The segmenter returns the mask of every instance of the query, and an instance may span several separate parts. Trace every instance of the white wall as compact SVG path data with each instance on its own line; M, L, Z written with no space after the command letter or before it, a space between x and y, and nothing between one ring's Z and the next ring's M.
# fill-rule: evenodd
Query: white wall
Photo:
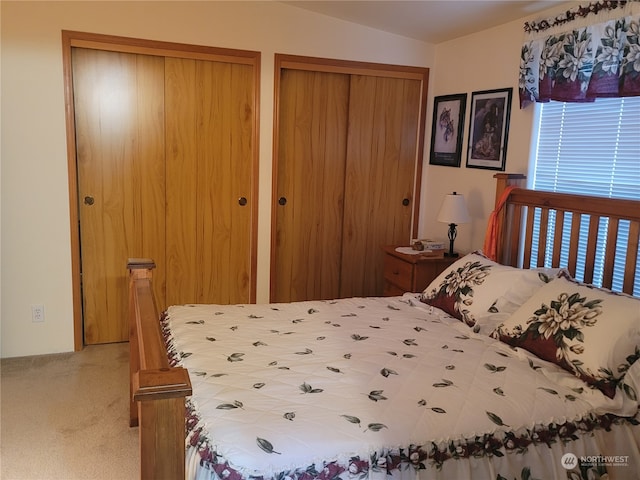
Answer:
M1 12L1 174L1 303L0 356L5 357L73 351L73 318L68 183L62 64L61 30L72 30L193 44L262 51L261 71L258 280L258 302L268 301L271 197L273 84L273 55L280 53L431 67L435 58L434 46L315 14L276 2L164 2L36 2L3 0L0 4ZM32 304L44 304L46 322L31 323Z
M465 196L472 222L458 226L458 236L455 242L455 251L468 252L482 247L487 219L493 208L495 188L494 170L466 168L471 102L472 92L513 87L513 95L505 171L509 173L527 173L533 113L533 106L520 111L518 97L518 74L520 49L523 37L522 30L523 21L516 21L477 34L438 45L436 56L436 64L430 82L430 102L436 96L463 93L467 93L467 104L462 151L461 168L431 165L425 165L423 184L428 196L421 208L422 236L446 238L447 226L436 221L441 199L445 195L454 191ZM429 117L429 136L431 131L431 118ZM432 113L432 102L428 110Z

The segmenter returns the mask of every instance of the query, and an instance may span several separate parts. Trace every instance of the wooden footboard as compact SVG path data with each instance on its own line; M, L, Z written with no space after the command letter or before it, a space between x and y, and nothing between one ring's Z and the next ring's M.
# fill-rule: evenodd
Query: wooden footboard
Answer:
M173 479L185 479L185 439L186 435L185 414L185 397L191 395L192 390L188 372L181 367L170 367L159 321L159 313L156 307L151 287L152 270L155 266L153 260L143 259L129 259L128 266L130 276L129 293L130 340L130 426L139 426L141 467L140 478L152 480Z

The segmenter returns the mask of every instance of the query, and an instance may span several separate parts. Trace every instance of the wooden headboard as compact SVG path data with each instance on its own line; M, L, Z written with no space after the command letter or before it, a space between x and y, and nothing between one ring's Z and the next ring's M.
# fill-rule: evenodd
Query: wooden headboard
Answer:
M640 290L639 255L640 217L640 201L606 198L592 196L546 192L515 188L509 194L502 210L498 216L498 261L504 264L526 268L545 266L550 267L564 267L578 280L631 294ZM523 183L524 175L497 174L496 204L508 187ZM622 288L616 288L613 276L622 279ZM539 218L539 227L534 229L536 218ZM579 248L587 254L578 257ZM547 247L534 249L535 244ZM598 238L605 238L605 242L598 242ZM601 271L601 275L593 274Z

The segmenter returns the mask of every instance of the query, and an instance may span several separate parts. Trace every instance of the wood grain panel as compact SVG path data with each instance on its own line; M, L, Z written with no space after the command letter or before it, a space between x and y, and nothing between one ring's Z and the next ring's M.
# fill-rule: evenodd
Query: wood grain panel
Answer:
M166 289L167 305L197 302L197 281L196 233L198 198L196 180L198 176L197 147L198 142L196 101L196 61L168 57L165 62L166 148L166 226L166 260L167 272Z
M276 273L273 301L288 301L336 298L339 292L339 269L341 249L344 172L345 165L347 109L349 88L349 79L347 75L283 69L281 80L279 114L279 150L275 210L276 218L275 267ZM280 198L286 199L285 206L278 203Z
M253 140L252 68L244 65L199 61L196 65L197 69L198 95L198 136L202 141L197 153L198 172L197 187L199 202L197 210L196 240L197 262L201 266L198 275L199 280L197 300L202 303L248 303L250 299L251 250L251 183ZM241 205L240 198L245 198L247 204Z
M196 153L197 173L195 179L198 202L196 209L195 241L198 280L196 301L200 303L220 303L227 303L216 299L228 298L231 288L230 281L232 273L229 261L231 223L230 200L232 178L231 173L230 130L232 129L230 104L231 90L230 65L207 62L196 62L196 94L197 138L202 139ZM221 283L219 279L228 279Z
M136 55L138 105L148 105L148 108L138 108L138 128L136 157L132 164L133 173L130 189L134 197L134 236L137 240L135 247L128 250L129 258L147 257L164 259L166 254L165 231L165 142L163 60L155 56ZM154 271L153 292L159 307L164 309L167 305L165 292L166 278L166 264L162 262ZM122 260L118 259L118 270Z
M254 159L258 146L256 127L258 112L255 93L258 88L255 75L255 67L235 63L231 67L230 79L231 95L230 107L234 118L229 140L231 156L230 163L230 213L232 220L229 257L232 273L227 281L233 286L225 303L247 303L255 301L254 285L255 269L254 231L257 227L257 182L254 178ZM246 199L246 205L241 204L242 198Z
M72 55L76 128L79 204L81 230L84 322L84 340L86 344L125 341L128 337L127 314L127 281L123 266L123 258L141 256L142 252L161 255L164 251L163 236L158 236L158 225L148 221L150 215L163 209L164 199L161 187L164 182L161 153L163 149L162 96L152 95L162 88L162 60L154 57L74 48ZM84 202L84 197L92 197L93 204ZM157 293L161 294L162 281L159 281Z
M375 207L376 197L380 195L381 153L378 149L382 146L378 137L376 115L382 115L377 96L377 77L354 75L351 79L351 91L349 107L349 124L345 186L344 232L340 295L344 297L358 296L358 292L364 292L364 280L366 271L382 259L380 247L371 250L370 245L376 235L374 231L376 214ZM392 242L382 242L378 245L394 244Z
M168 284L168 296L170 303L247 303L251 300L252 288L251 240L252 236L252 195L254 104L253 67L228 63L183 59L167 59L167 158L167 233L168 251L167 262L170 273ZM238 201L244 197L247 203L243 206Z
M350 114L345 189L344 236L340 295L344 297L364 295L383 295L383 267L380 246L390 244L409 244L411 233L415 175L417 159L417 141L420 113L421 82L417 80L353 75L349 108Z

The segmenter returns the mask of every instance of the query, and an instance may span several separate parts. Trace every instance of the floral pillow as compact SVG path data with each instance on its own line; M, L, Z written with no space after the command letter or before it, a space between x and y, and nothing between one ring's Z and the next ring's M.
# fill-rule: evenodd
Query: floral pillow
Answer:
M500 324L491 335L510 345L523 348L543 359L554 363L571 372L588 383L598 388L608 397L613 398L616 388L629 368L639 357L640 331L640 299L580 283L561 274L559 278L545 285L530 298L507 320Z
M463 257L454 263L437 277L423 292L420 299L425 303L439 308L473 328L479 318L486 317L488 311L497 299L524 278L523 282L529 295L544 284L545 278L536 271L516 268L499 264L487 258L479 252L474 252Z

